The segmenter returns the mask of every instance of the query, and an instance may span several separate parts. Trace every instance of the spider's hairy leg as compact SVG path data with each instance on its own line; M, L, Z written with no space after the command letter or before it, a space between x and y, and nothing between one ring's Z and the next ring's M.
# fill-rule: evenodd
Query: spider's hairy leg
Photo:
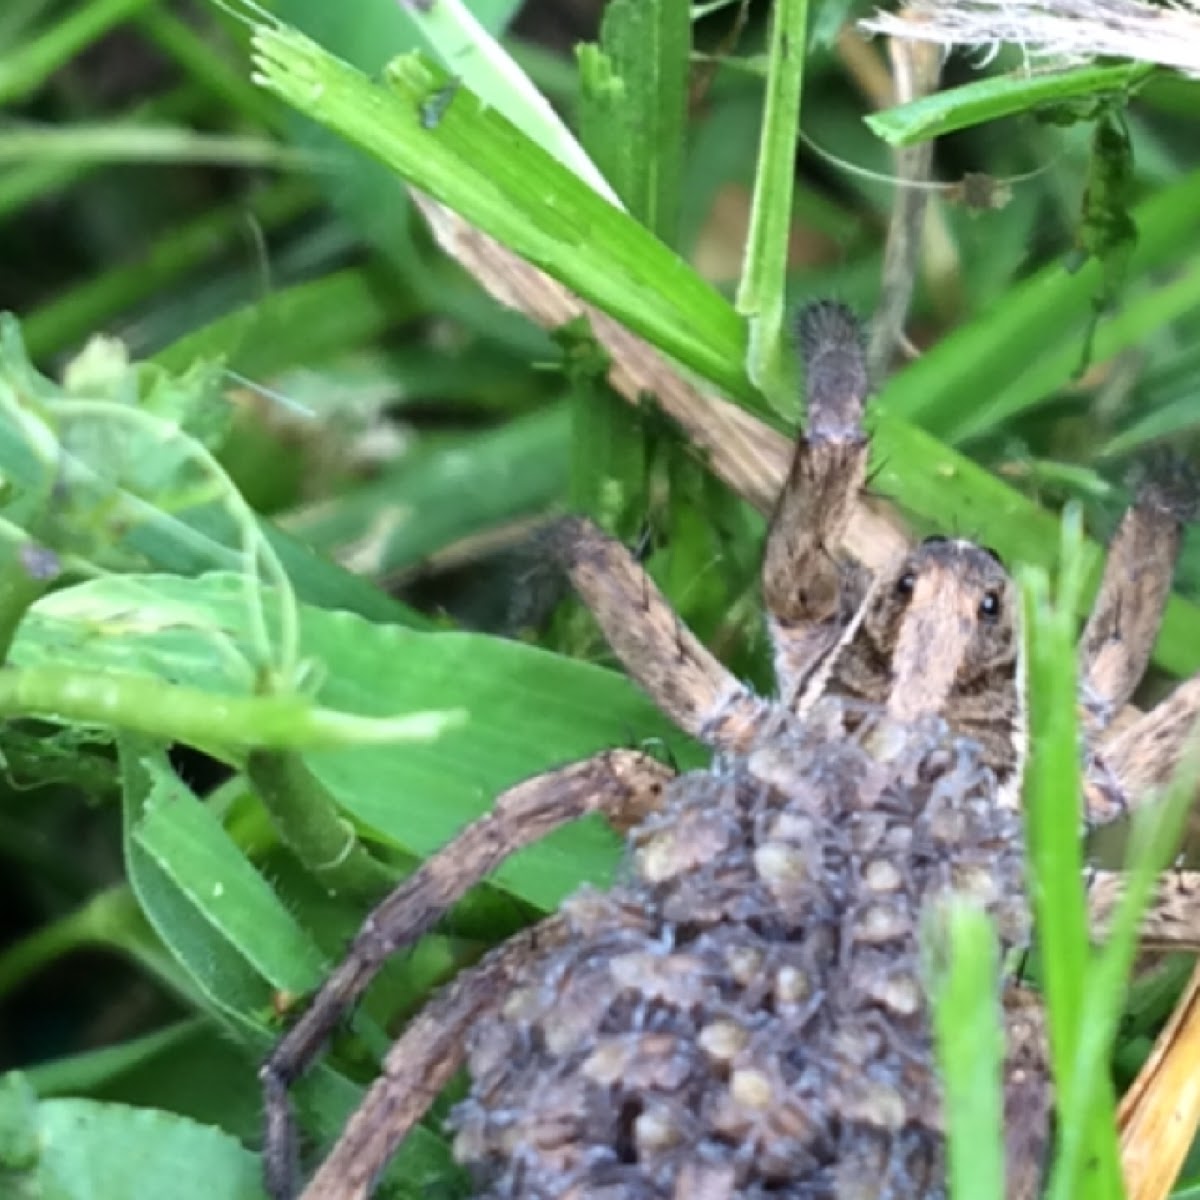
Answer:
M331 973L301 1017L280 1040L260 1070L266 1118L263 1160L267 1193L275 1200L290 1200L296 1189L296 1138L287 1088L311 1066L325 1043L392 954L429 930L451 905L519 849L540 840L556 828L596 811L623 829L639 823L656 808L672 771L653 758L630 750L608 752L525 781L499 795L491 811L474 822L406 879L367 916L342 963Z
M1095 736L1105 729L1131 697L1147 667L1167 601L1182 540L1183 525L1192 515L1195 486L1178 482L1179 471L1175 478L1144 485L1125 514L1109 547L1102 582L1080 642L1080 702L1088 733Z
M563 564L578 595L596 619L613 651L626 669L665 715L684 731L719 750L745 750L769 718L770 707L730 673L685 626L643 568L626 547L583 517L567 517L555 523L545 536L549 549Z
M1200 952L1200 872L1193 870L1170 870L1162 873L1156 882L1154 892L1143 916L1140 928L1139 945L1144 950L1181 951ZM1106 936L1117 908L1126 890L1126 881L1123 871L1098 870L1090 873L1088 881L1088 906L1093 933L1100 941Z
M838 641L850 612L857 608L862 595L847 595L857 579L843 557L843 543L853 509L865 481L869 446L861 421L869 387L861 326L848 307L826 301L804 309L799 322L799 339L806 370L807 414L806 429L798 439L791 467L771 519L762 570L763 595L775 651L775 668L780 698L791 708L812 673Z
M302 1196L302 1200L367 1200L374 1182L404 1138L465 1060L468 1028L511 991L511 982L529 958L567 939L567 922L559 916L553 916L508 940L476 966L461 973L431 1001L388 1051L381 1076L374 1082Z
M1085 783L1085 792L1088 820L1097 825L1117 820L1134 808L1143 806L1159 798L1170 783L1200 724L1200 674L1181 684L1151 711L1109 735L1093 754Z

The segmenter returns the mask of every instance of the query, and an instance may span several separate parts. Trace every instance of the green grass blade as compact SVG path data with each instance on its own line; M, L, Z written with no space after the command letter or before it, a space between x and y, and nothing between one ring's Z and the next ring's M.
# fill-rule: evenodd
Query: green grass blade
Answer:
M1184 319L1200 307L1200 250L1174 265L1169 279L1125 297L1119 310L1098 325L1092 354L1096 361L1104 361L1137 346L1174 320ZM943 430L943 436L954 445L978 437L985 436L1003 427L1007 422L1068 386L1079 368L1079 348L1076 340L1070 339L1050 349L1009 384L971 406L963 406L958 421Z
M154 0L89 0L49 24L45 31L14 47L6 47L0 62L0 105L7 105L27 98L39 89L53 73L115 27L149 5Z
M1086 983L1086 1007L1077 1049L1076 1087L1071 1108L1064 1114L1062 1145L1049 1200L1061 1200L1081 1194L1071 1191L1067 1181L1083 1176L1094 1150L1078 1132L1099 1119L1088 1111L1097 1096L1109 1091L1108 1071L1132 969L1138 950L1141 919L1151 899L1159 872L1169 868L1181 845L1200 779L1200 743L1194 738L1166 790L1166 794L1138 812L1133 823L1130 850L1125 863L1124 891L1109 928L1107 941L1092 958Z
M582 88L579 121L583 144L629 212L667 245L674 244L677 231L685 129L690 23L686 7L671 0L619 0L605 8L600 47L584 45L577 48ZM645 522L649 501L647 490L653 450L643 419L609 389L603 379L610 363L583 332L564 341L572 392L571 506L577 511L586 512L617 537L635 538Z
M29 314L23 322L25 343L31 356L38 360L73 346L129 308L177 282L184 273L219 256L236 239L244 239L246 218L252 215L266 234L310 207L312 190L300 181L283 180L261 194L250 211L243 201L227 207L214 207L191 222L172 229L148 247L145 257L126 267L116 267L92 277Z
M1028 567L1020 573L1027 676L1029 757L1024 785L1031 894L1042 961L1061 1140L1074 1148L1075 1156L1062 1155L1062 1168L1056 1168L1056 1200L1083 1196L1079 1172L1084 1161L1088 1164L1086 1195L1092 1200L1121 1200L1122 1185L1115 1133L1115 1101L1110 1080L1080 1077L1080 1046L1089 1017L1091 956L1080 837L1082 819L1075 658L1076 615L1082 596L1086 568L1078 513L1069 510L1063 520L1061 569L1053 600L1046 572Z
M1075 339L1078 348L1101 283L1099 266L1093 261L1071 274L1058 262L1053 262L1011 288L989 308L986 320L976 320L958 329L889 380L876 404L891 414L918 422L940 438L956 427L981 399L1016 384L1031 364ZM1136 279L1174 264L1198 247L1200 239L1200 172L1195 171L1158 190L1132 212L1140 235L1129 264L1130 291Z
M0 165L29 162L114 163L151 163L155 164L206 163L227 167L263 167L308 171L328 168L329 162L311 151L283 146L272 138L255 135L204 134L188 127L114 123L78 124L71 126L24 126L0 130Z
M936 967L933 982L934 1029L947 1123L947 1170L952 1200L1003 1200L1005 1171L1002 1072L1004 1044L999 1018L998 943L993 925L984 913L960 902L953 902L932 917L933 955L944 962L944 971Z
M630 213L668 246L676 241L685 140L688 66L691 43L691 27L686 6L674 0L615 0L605 8L601 39L602 53L611 68L602 91L607 103L600 104L594 79L589 87L586 47L579 48L586 104L581 116L585 145L602 147L602 156L594 156Z
M766 394L775 409L789 415L794 409L795 362L783 333L786 304L785 290L804 62L807 44L808 0L778 0L773 9L767 86L747 248L737 295L736 308L749 322L748 375Z

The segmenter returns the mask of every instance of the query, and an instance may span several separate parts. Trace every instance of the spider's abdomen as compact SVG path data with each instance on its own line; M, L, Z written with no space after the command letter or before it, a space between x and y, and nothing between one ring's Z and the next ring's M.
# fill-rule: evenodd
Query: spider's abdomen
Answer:
M994 780L971 743L952 740L936 721L905 730L870 719L849 736L843 706L831 700L806 721L766 738L749 756L676 780L662 812L632 835L629 878L611 893L581 892L564 906L575 938L536 961L493 1016L473 1030L470 1047L471 1095L455 1112L456 1152L496 1200L725 1200L766 1197L800 1200L928 1200L945 1195L941 1110L928 1023L927 972L937 964L936 902L953 892L968 896L994 916L1005 948L1027 939L1019 814L998 805ZM1034 1107L1035 1146L1044 1135L1047 1089L1037 1030L1023 1038L1024 1108Z

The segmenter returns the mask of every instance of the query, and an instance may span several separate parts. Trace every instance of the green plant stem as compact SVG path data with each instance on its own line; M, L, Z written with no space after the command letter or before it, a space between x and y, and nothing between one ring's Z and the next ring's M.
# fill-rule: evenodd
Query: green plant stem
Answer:
M865 121L872 131L893 146L902 147L1013 115L1028 113L1042 105L1067 102L1102 93L1122 91L1138 85L1152 74L1156 69L1141 62L1116 66L1089 66L1047 74L1018 73L983 79L866 116Z
M246 772L273 821L281 839L332 895L343 896L371 904L394 885L394 874L372 857L358 839L353 827L340 815L334 802L297 755L256 750L248 758Z
M139 914L129 887L121 885L99 893L81 907L43 926L0 952L0 999L11 993L47 965L85 945L100 945L115 949L129 950L128 942L120 936L120 930Z
M85 919L86 909L80 909L31 933L0 952L0 1000L45 966L91 940Z
M95 676L68 668L41 666L0 672L0 714L7 717L30 716L123 728L208 749L235 747L329 747L348 744L430 739L458 721L459 713L422 713L379 719L321 709L297 694L254 697L222 695L168 684L153 678L115 672Z

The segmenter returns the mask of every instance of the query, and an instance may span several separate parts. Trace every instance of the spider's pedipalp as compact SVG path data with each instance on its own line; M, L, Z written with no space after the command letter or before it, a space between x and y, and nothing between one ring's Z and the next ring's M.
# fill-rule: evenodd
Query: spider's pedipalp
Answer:
M865 590L865 575L843 558L843 542L865 480L869 446L861 421L869 389L861 327L851 312L840 304L824 303L808 307L800 317L799 339L806 366L808 406L806 429L798 439L791 467L771 519L762 569L763 596L774 646L776 675L781 701L791 708L815 669L836 643Z
M563 564L577 593L596 619L608 643L626 669L660 709L679 728L716 749L744 750L769 719L770 706L734 677L681 621L663 595L628 549L583 517L568 517L556 522L544 536L547 546Z
M637 824L655 809L672 772L655 758L634 751L615 750L524 781L498 796L493 809L467 827L380 902L365 919L344 960L332 972L302 1016L280 1040L260 1070L267 1116L263 1160L268 1193L276 1200L289 1200L295 1192L295 1138L286 1089L309 1068L336 1027L366 990L388 957L428 931L450 906L518 850L539 841L556 828L594 812L607 816L620 828Z

